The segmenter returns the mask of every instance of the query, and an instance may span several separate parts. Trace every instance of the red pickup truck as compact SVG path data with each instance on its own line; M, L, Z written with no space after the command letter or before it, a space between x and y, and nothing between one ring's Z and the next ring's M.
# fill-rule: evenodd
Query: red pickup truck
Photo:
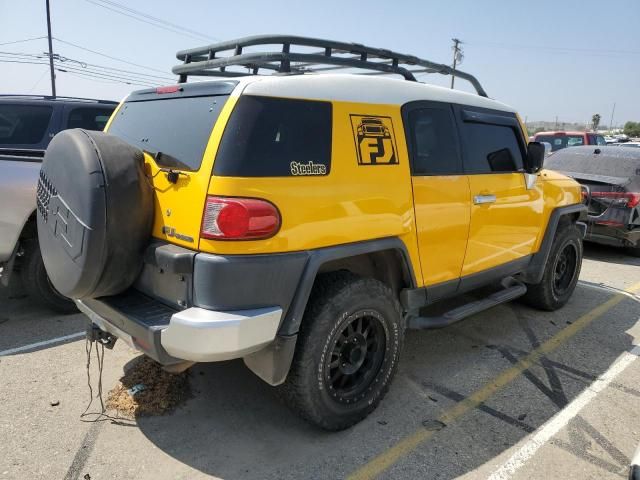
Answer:
M603 136L599 134L590 132L568 131L550 131L536 133L533 141L540 142L546 142L551 144L552 152L568 147L588 145L606 145L606 142Z

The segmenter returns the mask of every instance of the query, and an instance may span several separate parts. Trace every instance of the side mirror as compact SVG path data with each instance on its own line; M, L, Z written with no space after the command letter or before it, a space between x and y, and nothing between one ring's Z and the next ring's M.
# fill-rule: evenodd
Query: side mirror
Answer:
M538 142L530 142L527 147L527 156L525 168L526 173L534 174L538 172L542 169L544 161L545 155L545 147L542 143Z

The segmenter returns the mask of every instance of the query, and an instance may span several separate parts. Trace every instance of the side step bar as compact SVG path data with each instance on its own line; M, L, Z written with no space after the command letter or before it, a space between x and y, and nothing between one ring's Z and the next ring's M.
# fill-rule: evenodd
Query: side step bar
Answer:
M523 295L527 292L527 288L525 284L516 280L512 277L507 277L502 282L503 289L492 294L483 299L471 302L456 308L438 316L428 317L412 317L408 319L407 329L428 329L443 328L489 308L511 301Z

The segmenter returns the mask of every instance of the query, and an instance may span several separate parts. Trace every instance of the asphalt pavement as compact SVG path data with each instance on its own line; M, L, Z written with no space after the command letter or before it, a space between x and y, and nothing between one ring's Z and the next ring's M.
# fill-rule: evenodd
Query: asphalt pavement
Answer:
M640 260L612 248L588 245L580 282L568 306L556 312L539 312L516 302L499 306L442 330L408 332L404 354L394 384L378 409L362 423L342 433L322 432L299 419L277 400L272 390L237 361L195 365L190 378L193 396L174 413L160 417L140 417L132 421L82 422L80 416L89 402L84 339L80 335L87 323L84 315L55 316L26 297L19 285L0 293L0 479L229 479L451 479L593 479L624 478L640 435L640 364L637 360L640 310ZM103 391L113 388L126 365L140 355L121 342L104 356ZM95 356L92 383L96 386Z

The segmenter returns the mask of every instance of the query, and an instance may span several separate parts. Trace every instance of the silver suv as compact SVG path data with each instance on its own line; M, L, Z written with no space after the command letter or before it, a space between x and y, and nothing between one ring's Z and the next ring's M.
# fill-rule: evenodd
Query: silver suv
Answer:
M38 243L35 216L37 183L44 151L55 134L65 129L80 128L91 130L102 130L118 103L110 101L77 98L16 95L0 95L0 207L0 284L7 286L14 271L20 272L24 285L30 296L58 312L67 313L75 310L74 304L56 291L49 281L42 260Z

